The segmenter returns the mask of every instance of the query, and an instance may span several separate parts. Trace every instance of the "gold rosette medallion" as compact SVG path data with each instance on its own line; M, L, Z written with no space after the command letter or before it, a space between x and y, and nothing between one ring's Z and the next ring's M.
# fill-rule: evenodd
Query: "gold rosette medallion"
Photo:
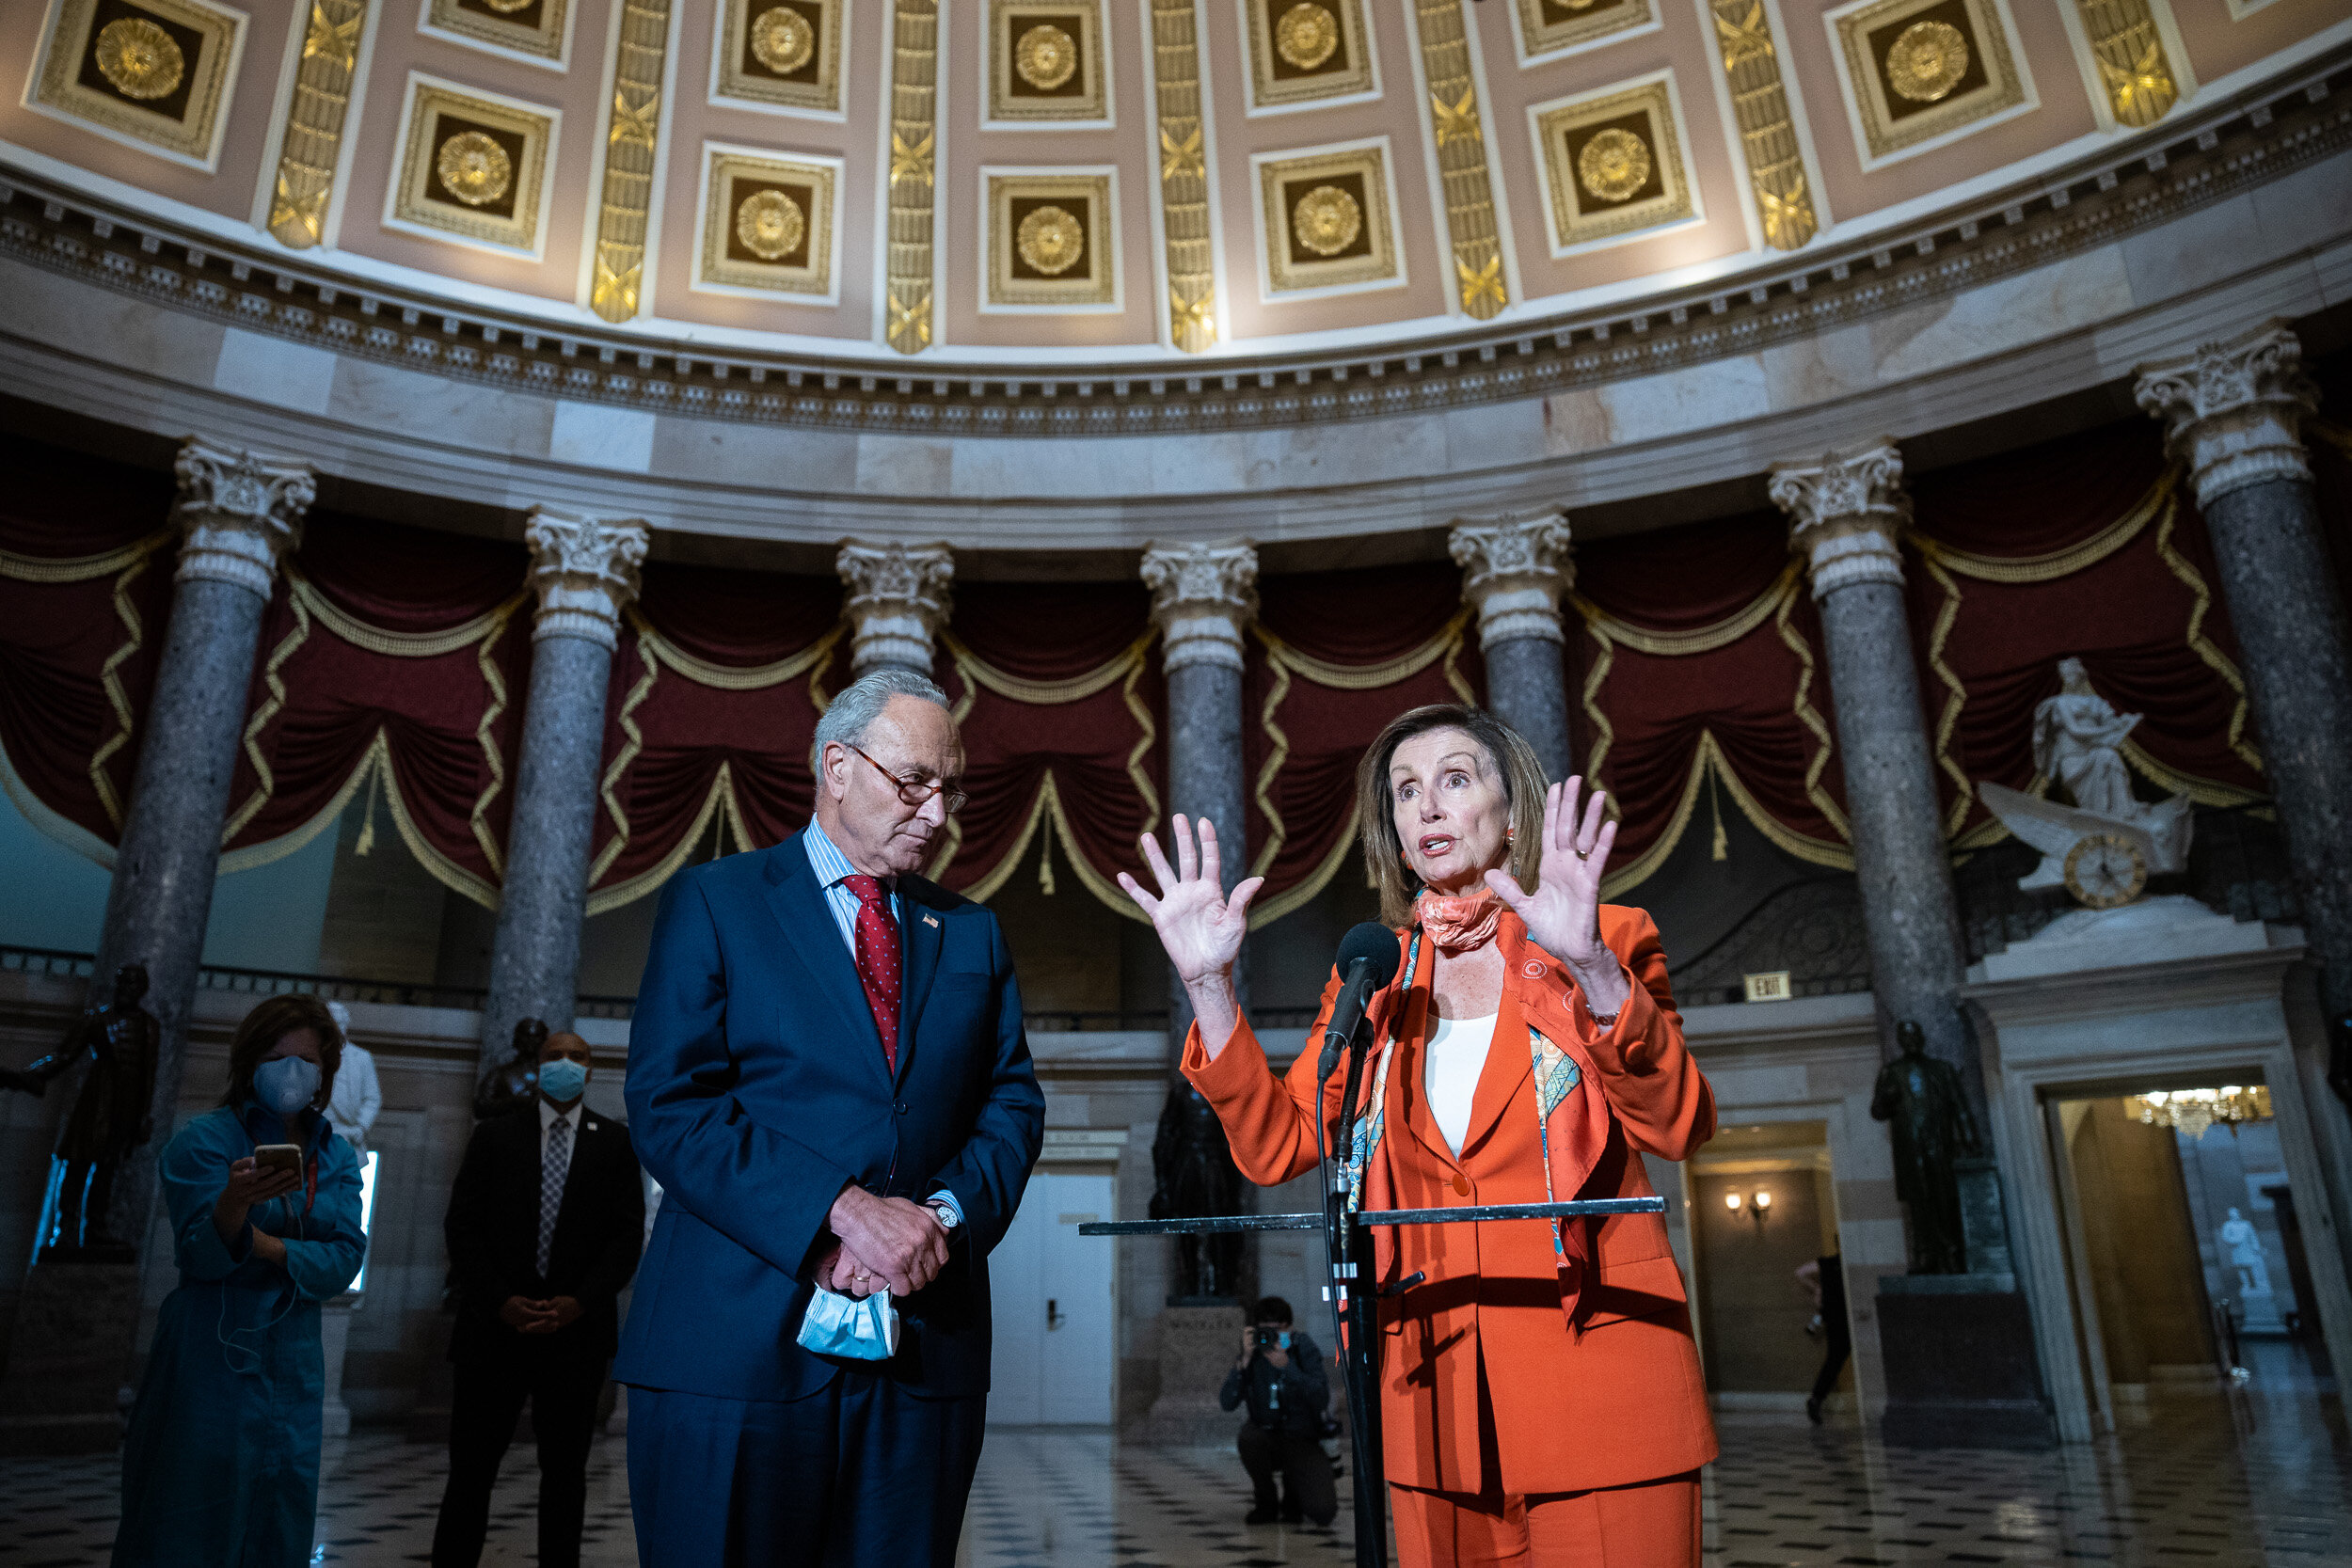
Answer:
M1967 40L1958 28L1941 21L1921 21L1905 29L1889 48L1885 61L1886 81L1895 92L1908 101L1924 103L1935 103L1949 94L1969 70L1971 56Z
M436 166L439 184L453 198L468 206L483 206L506 195L512 184L513 167L509 154L494 138L479 131L466 131L445 140L438 150Z
M765 261L776 261L799 247L806 234L806 217L800 204L780 191L762 190L746 198L738 208L736 226L737 236L745 248Z
M1302 0L1283 12L1275 24L1276 51L1284 62L1298 71L1313 71L1325 64L1337 50L1340 40L1340 24L1331 10L1313 0Z
M185 71L185 57L180 45L165 28L143 17L121 17L100 29L93 45L97 66L106 81L125 97L145 102L168 96L182 84Z
M1025 264L1045 276L1057 276L1073 267L1085 253L1085 229L1072 214L1060 207L1049 205L1034 209L1022 221L1016 232L1016 251Z
M780 5L760 13L752 21L749 30L751 48L755 58L768 70L779 75L788 75L803 70L813 56L817 42L815 30L801 12Z
M1077 41L1064 28L1042 22L1023 32L1015 45L1014 71L1029 87L1042 92L1052 92L1068 83L1079 68Z
M1649 149L1641 138L1621 128L1611 127L1593 135L1579 151L1576 166L1579 182L1589 195L1603 201L1621 202L1629 199L1649 182L1654 166Z
M1300 245L1319 256L1331 257L1346 249L1357 240L1362 230L1362 210L1354 197L1337 185L1325 184L1313 188L1296 203L1293 213L1293 231Z

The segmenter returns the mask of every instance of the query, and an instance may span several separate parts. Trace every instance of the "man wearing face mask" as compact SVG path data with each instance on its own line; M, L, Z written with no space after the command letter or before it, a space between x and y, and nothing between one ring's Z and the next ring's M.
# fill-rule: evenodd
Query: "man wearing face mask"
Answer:
M1254 1500L1245 1524L1300 1523L1302 1519L1327 1526L1338 1511L1334 1477L1320 1440L1330 1392L1320 1352L1310 1337L1294 1331L1292 1309L1283 1298L1268 1296L1259 1304L1255 1326L1243 1329L1241 1354L1219 1394L1220 1408L1230 1411L1248 1401L1249 1419L1238 1434L1238 1449L1253 1485ZM1277 1474L1283 1480L1278 1502Z
M583 1097L593 1070L588 1045L577 1033L548 1034L539 1051L536 1099L477 1126L453 1187L444 1227L459 1306L449 1356L455 1365L452 1410L450 1472L433 1544L434 1568L474 1568L482 1553L493 1484L526 1399L531 1402L540 1466L538 1560L543 1568L577 1568L585 1504L585 1471L599 1396L617 1337L616 1297L637 1267L644 1227L643 1183L625 1123L588 1110Z

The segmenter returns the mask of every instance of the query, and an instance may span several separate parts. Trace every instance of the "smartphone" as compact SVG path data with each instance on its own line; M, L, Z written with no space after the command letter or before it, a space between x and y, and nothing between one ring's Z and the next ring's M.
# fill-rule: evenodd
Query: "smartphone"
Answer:
M298 1176L301 1170L302 1159L300 1147L293 1144L274 1144L257 1147L254 1156L258 1171L276 1169Z

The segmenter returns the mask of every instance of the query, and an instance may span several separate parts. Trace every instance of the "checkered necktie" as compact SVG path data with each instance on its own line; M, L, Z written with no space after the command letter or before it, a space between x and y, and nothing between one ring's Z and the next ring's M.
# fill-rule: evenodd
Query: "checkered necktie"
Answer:
M889 913L882 890L876 877L854 873L841 882L860 902L854 927L856 966L881 1038L888 1069L895 1075L901 990L902 959L899 933Z
M544 1280L549 1265L551 1247L571 1157L569 1121L559 1117L550 1125L543 1154L541 1200L536 1252L536 1267Z

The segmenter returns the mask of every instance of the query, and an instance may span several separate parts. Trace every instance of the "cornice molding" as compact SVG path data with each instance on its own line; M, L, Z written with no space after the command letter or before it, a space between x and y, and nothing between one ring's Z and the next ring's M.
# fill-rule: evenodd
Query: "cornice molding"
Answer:
M514 390L707 419L829 430L967 436L1197 434L1372 419L1535 397L1703 364L1959 293L2113 242L2278 179L2352 144L2352 46L2344 46L2249 91L2180 115L2090 159L1854 245L1825 244L1766 262L1746 275L1610 308L1459 333L1400 351L1272 356L1192 366L1107 361L1095 370L939 366L902 375L868 362L726 352L627 335L551 330L546 322L402 292L312 266L256 235L251 245L229 245L0 162L0 253L199 315L361 357Z

